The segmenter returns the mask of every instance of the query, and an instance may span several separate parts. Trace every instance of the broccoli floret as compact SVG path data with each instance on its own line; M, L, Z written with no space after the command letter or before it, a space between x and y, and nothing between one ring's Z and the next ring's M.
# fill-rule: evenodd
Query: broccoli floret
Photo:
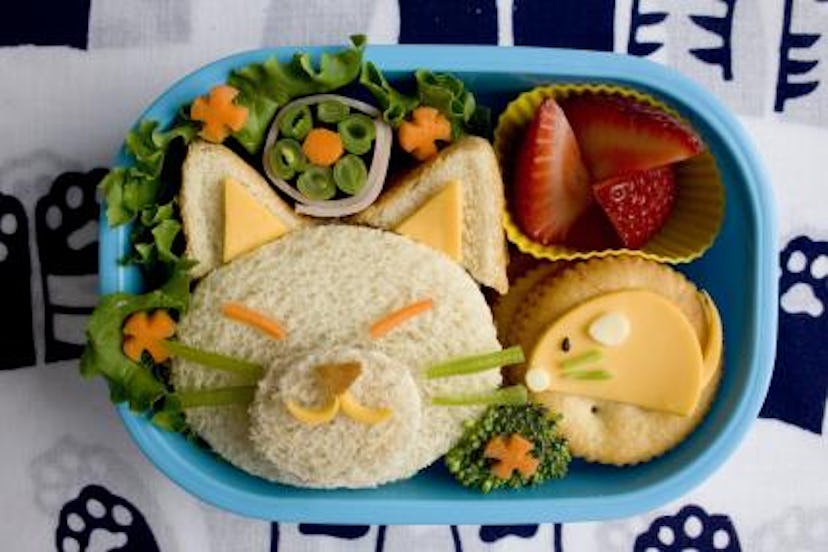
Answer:
M557 431L558 415L551 413L543 406L536 404L502 405L489 407L479 420L467 422L464 434L456 445L445 455L445 465L462 485L479 489L485 493L500 487L517 487L540 484L549 480L563 477L566 473L571 457L567 442ZM540 461L533 475L525 477L515 469L508 479L502 479L493 473L492 466L496 460L486 457L484 452L488 443L497 436L507 437L518 433L534 445L529 453Z

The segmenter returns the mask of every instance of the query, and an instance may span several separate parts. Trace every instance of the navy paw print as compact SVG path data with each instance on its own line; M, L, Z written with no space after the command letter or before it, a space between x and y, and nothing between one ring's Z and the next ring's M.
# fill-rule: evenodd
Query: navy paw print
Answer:
M90 485L83 488L78 497L65 504L61 510L59 522L55 535L56 549L61 552L81 552L87 550L118 550L124 552L159 552L158 547L152 532L142 514L128 501L111 493L100 485Z
M779 331L775 369L769 391L760 415L767 418L775 418L819 434L822 429L828 383L828 347L824 347L828 326L828 242L814 241L805 236L799 236L789 242L780 255L781 276L780 280Z
M742 550L736 530L728 517L722 514L708 514L703 508L689 503L674 516L662 516L654 519L649 528L635 539L635 552L677 552L685 550L721 550L729 552L738 552Z
M675 516L662 516L655 519L646 532L636 538L634 548L635 552L676 552L688 550L740 552L741 548L736 531L729 517L722 514L709 514L702 508L696 505L685 505Z
M526 539L535 536L538 530L538 525L485 525L480 527L479 534L481 540L486 543L492 543L509 536L514 536Z

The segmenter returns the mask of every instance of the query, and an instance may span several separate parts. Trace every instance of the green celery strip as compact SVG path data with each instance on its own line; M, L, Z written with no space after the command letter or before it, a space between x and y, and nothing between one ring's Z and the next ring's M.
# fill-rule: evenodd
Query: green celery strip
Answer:
M429 367L426 372L426 378L431 379L476 373L498 367L521 363L525 360L523 349L519 346L514 346L506 349L484 354L453 359L446 362Z
M436 396L431 399L432 404L438 406L459 406L482 405L519 405L528 403L528 393L526 389L523 385L516 385L502 388L490 393L446 396Z
M580 371L576 371L564 373L563 377L581 380L604 380L611 379L612 375L606 370L582 370Z
M603 360L603 353L598 349L593 349L578 356L562 361L561 366L564 371L568 371L586 366Z
M210 406L217 406L237 404L246 404L252 401L255 393L255 386L236 386L230 387L203 390L183 391L179 391L172 394L168 397L183 409L195 407Z
M212 368L220 370L235 373L256 380L260 379L263 373L262 367L255 363L237 359L217 353L209 352L194 348L177 341L167 340L164 343L175 356Z

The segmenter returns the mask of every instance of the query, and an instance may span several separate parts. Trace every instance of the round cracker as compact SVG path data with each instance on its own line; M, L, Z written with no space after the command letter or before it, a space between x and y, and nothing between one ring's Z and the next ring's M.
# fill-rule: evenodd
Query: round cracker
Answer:
M563 416L559 428L568 441L573 455L595 462L619 465L639 463L664 453L683 440L702 420L714 398L721 374L721 365L702 393L696 408L691 414L684 416L644 409L640 407L611 401L554 392L536 394L535 399ZM513 325L513 335L525 351L530 352L549 324L574 307L596 296L627 289L647 289L662 295L671 301L686 315L701 343L705 342L708 333L704 308L697 288L681 274L667 266L637 258L625 257L611 257L579 263L558 275L553 275L536 284L516 314Z
M508 292L496 299L492 307L492 312L500 341L504 343L512 341L514 337L511 331L513 321L516 314L536 284L553 274L559 273L563 269L564 263L545 263L531 269L511 284Z

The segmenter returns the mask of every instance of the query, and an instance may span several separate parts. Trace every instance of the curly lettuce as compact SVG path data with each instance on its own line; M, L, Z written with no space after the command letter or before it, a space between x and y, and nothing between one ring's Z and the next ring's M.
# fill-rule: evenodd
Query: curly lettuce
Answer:
M382 110L383 119L394 128L398 127L409 113L415 109L420 103L419 99L401 93L390 85L380 70L371 62L365 62L360 77L360 83L371 92Z
M452 135L455 139L464 134L474 134L486 136L490 133L490 113L488 108L478 105L473 94L466 88L464 83L454 75L446 73L436 73L422 69L415 71L416 97L403 94L390 85L380 70L371 62L364 63L359 82L370 91L382 110L384 120L394 128L398 127L415 108L421 105L432 107L441 112L449 121L452 127Z
M321 53L318 71L314 66L310 54L301 52L297 53L286 63L282 63L275 56L262 63L252 64L232 72L227 82L240 91L237 103L248 108L248 118L244 128L232 135L250 153L257 152L263 141L268 125L280 106L297 97L333 91L350 83L359 76L366 39L364 35L355 35L351 37L351 47L334 53Z
M116 403L127 402L133 411L145 411L166 393L165 383L154 375L152 366L132 361L122 351L123 336L122 329L125 319L132 313L163 308L183 313L188 308L190 279L187 269L188 263L180 263L169 280L161 288L139 295L116 293L103 296L90 318L86 328L87 342L80 361L80 373L87 378L101 376L107 381L110 391L111 400Z
M107 220L111 226L118 226L134 220L144 209L156 205L163 189L161 175L165 157L169 144L178 137L188 144L198 132L190 121L180 121L167 131L159 131L159 123L151 120L143 120L126 136L125 145L127 154L133 161L133 165L126 167L114 167L102 180L100 186L107 204Z

